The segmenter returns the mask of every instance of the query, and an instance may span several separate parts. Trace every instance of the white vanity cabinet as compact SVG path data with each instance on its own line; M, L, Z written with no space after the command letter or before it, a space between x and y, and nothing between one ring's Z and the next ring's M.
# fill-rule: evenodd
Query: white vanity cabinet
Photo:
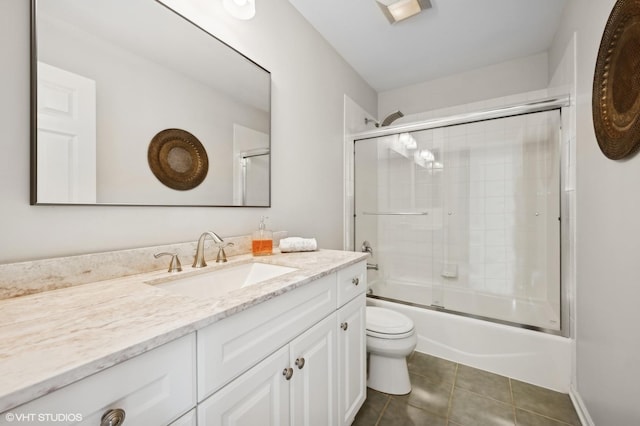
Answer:
M198 363L199 385L198 426L224 425L235 426L271 425L340 426L350 424L364 401L366 385L365 368L366 357L364 320L366 277L365 263L361 262L334 273L198 331Z
M196 389L195 334L192 333L60 389L9 411L11 416L5 414L0 417L0 425L12 424L21 422L28 423L65 425L77 424L90 426L109 425L109 417L112 425L168 425L196 406ZM175 422L176 426L190 424Z
M317 278L285 293L270 295L270 299L248 301L255 306L238 306L239 312L229 312L229 316L182 337L59 389L0 415L0 426L18 422L50 424L75 424L97 426L143 425L164 426L209 426L214 425L243 426L342 426L350 424L364 400L366 359L364 318L366 279L364 261Z

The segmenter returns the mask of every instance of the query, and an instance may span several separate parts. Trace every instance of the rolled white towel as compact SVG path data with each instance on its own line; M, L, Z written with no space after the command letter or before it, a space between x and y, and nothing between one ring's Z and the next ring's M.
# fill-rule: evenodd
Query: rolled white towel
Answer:
M292 252L313 251L317 250L317 243L315 238L288 237L280 240L280 246L279 244L280 251L284 253L288 252Z

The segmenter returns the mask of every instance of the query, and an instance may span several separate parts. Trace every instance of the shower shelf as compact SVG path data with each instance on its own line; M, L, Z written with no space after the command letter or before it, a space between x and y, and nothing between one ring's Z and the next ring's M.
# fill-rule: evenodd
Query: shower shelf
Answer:
M362 212L363 215L419 215L427 215L430 213L426 212Z

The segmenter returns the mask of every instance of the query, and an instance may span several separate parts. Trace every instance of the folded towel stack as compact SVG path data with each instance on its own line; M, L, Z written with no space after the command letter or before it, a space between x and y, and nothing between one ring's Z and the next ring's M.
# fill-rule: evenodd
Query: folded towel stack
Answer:
M315 238L288 237L281 239L279 247L281 252L285 253L290 252L294 252L313 251L317 250L317 243Z

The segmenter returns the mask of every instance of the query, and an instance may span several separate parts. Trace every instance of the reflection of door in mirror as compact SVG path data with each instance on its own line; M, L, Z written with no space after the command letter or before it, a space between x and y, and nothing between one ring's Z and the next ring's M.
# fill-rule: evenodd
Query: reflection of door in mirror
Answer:
M262 206L269 205L269 178L270 162L269 135L265 133L234 123L233 127L234 167L234 205L245 206Z
M52 66L38 61L38 104L37 119L38 155L37 194L39 202L95 203L96 199L96 92L95 81L79 75Z

